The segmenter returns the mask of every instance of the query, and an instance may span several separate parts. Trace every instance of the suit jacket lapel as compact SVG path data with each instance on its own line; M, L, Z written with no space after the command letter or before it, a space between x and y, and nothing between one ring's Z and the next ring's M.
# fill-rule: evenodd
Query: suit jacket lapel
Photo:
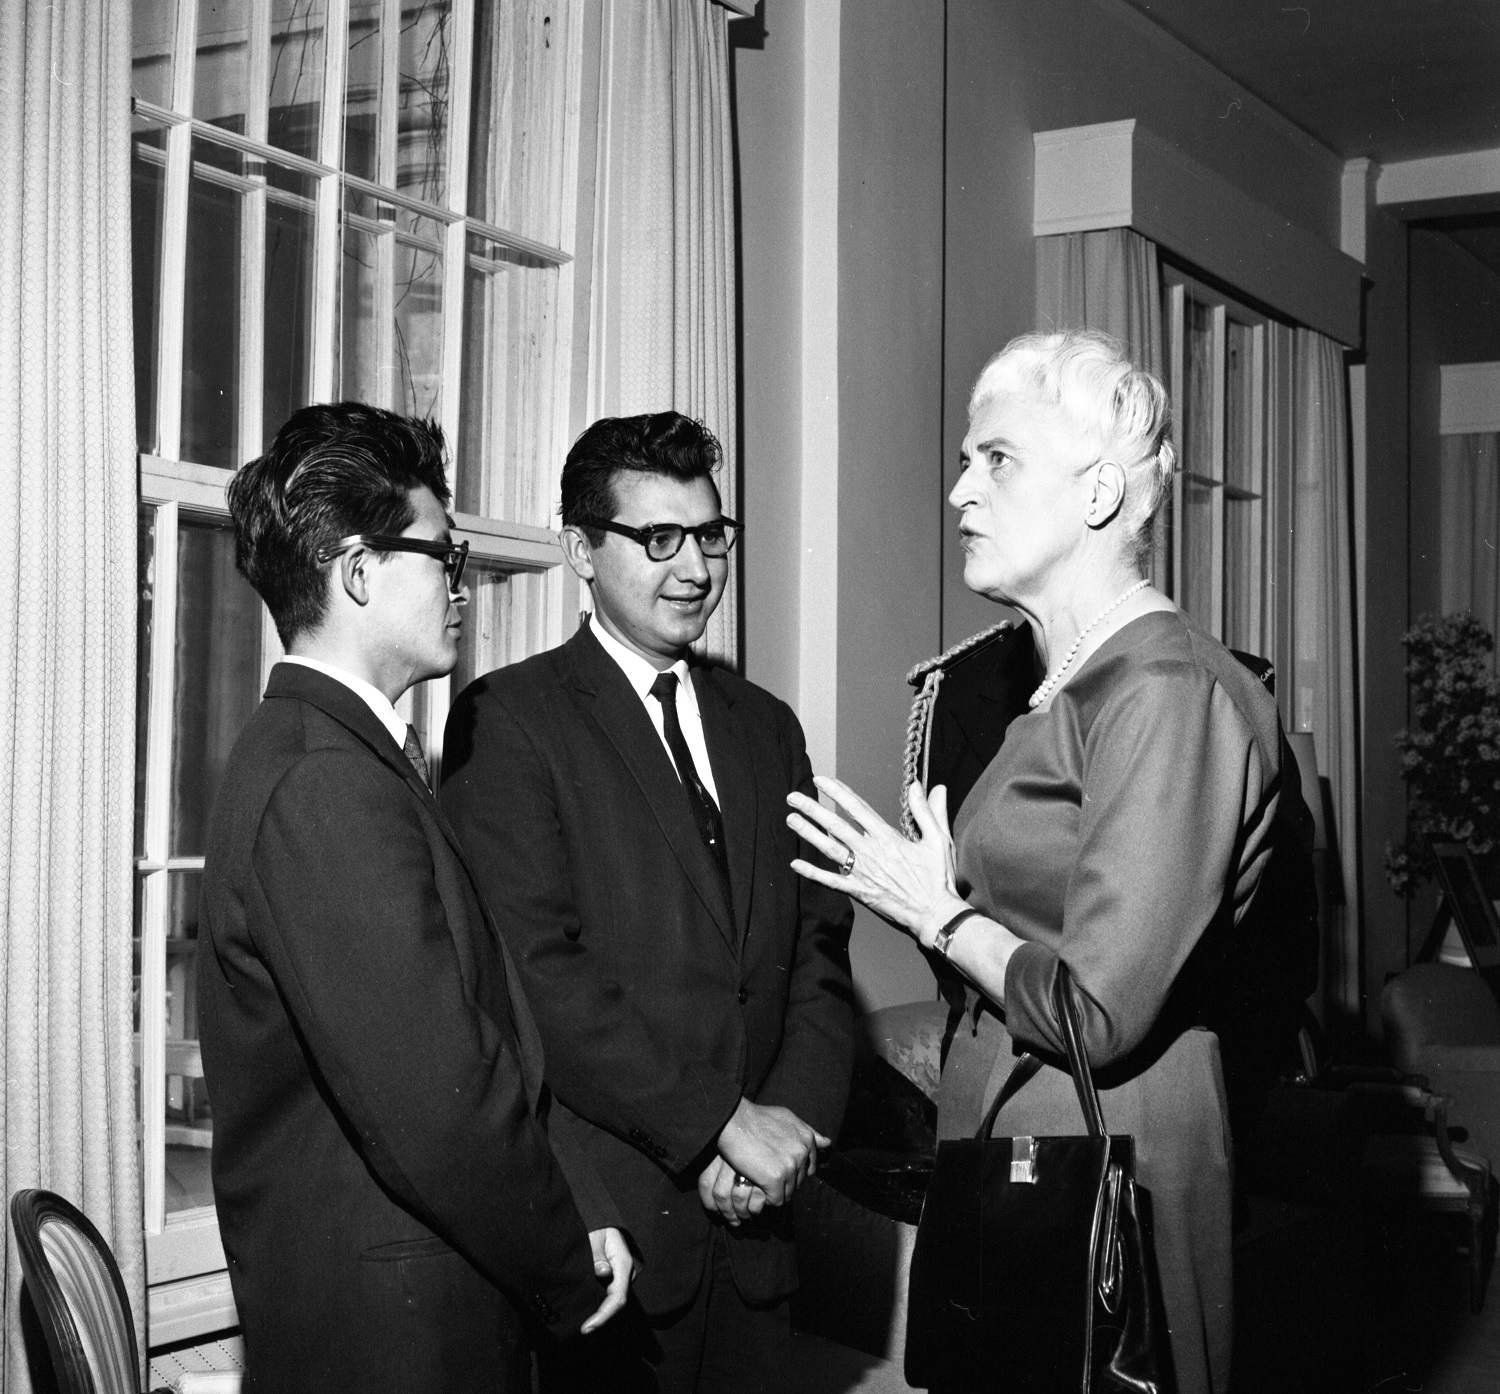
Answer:
M573 685L641 789L670 847L731 950L737 952L737 935L726 906L716 867L696 828L686 796L670 758L643 705L618 665L607 655L586 626L564 647L572 667Z
M710 669L693 669L694 685L724 824L738 942L742 943L748 929L753 889L757 826L757 797L754 762L732 711L731 703Z

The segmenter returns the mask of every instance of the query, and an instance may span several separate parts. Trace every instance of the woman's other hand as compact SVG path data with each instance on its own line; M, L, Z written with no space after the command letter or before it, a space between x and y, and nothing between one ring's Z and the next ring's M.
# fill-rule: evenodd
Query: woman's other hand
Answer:
M885 920L913 935L923 947L931 947L939 928L967 905L956 893L954 846L948 824L945 787L937 786L929 799L918 782L907 786L906 796L921 839L909 841L841 780L815 775L815 783L848 817L796 792L788 794L790 828L838 867L847 867L847 871L828 871L799 858L791 863L792 869L806 878L853 896Z

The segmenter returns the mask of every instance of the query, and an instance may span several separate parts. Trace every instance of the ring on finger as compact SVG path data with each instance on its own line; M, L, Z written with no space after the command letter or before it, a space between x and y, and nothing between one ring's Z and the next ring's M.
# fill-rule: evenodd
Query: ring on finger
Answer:
M839 874L846 876L850 875L854 868L856 860L855 854L853 850L849 848L845 859L839 869Z
M740 1173L736 1173L734 1177L733 1184L734 1188L748 1188L753 1185L752 1181L746 1176Z

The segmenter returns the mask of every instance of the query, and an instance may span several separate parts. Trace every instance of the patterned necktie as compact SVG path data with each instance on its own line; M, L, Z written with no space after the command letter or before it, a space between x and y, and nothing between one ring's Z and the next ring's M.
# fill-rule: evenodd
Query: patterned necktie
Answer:
M408 723L403 748L403 752L409 760L424 784L429 784L429 771L420 739L414 727Z
M700 779L680 725L676 705L677 675L669 670L659 674L649 691L661 705L664 732L669 749L676 764L700 836L715 862L722 884L727 904L732 908L727 852L720 809Z

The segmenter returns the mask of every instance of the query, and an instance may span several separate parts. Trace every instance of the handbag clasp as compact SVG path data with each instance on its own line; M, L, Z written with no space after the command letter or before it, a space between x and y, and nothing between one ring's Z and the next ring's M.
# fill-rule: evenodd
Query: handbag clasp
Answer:
M1037 1179L1036 1172L1037 1144L1036 1137L1029 1135L1022 1135L1011 1138L1011 1151L1010 1180L1012 1184L1035 1184Z

